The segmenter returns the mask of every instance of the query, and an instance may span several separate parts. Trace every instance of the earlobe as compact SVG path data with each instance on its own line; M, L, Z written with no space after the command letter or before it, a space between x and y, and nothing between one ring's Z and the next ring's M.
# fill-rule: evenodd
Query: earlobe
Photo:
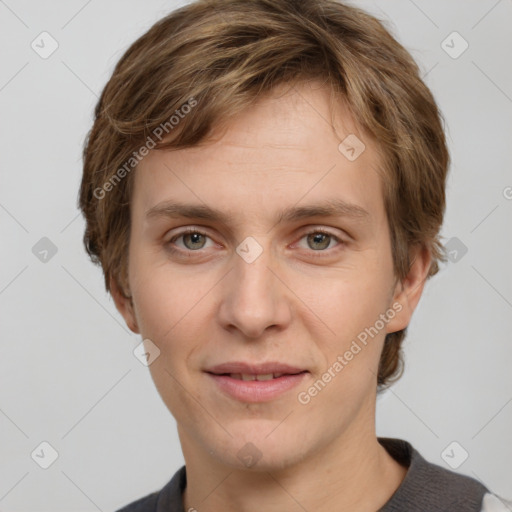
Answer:
M421 297L431 264L432 256L429 250L425 247L418 247L411 252L412 262L410 266L409 271L405 279L396 283L393 298L393 304L399 304L400 306L398 314L387 324L387 332L390 333L399 331L404 329L409 325L412 315L418 304Z
M117 309L124 319L129 329L136 334L140 334L134 310L132 298L126 296L126 294L122 292L116 280L111 276L109 281L110 283L110 291Z

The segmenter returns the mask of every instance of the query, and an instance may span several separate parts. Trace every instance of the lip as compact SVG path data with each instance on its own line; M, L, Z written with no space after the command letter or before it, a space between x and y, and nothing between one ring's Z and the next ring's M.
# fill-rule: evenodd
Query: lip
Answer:
M215 382L220 391L226 394L232 398L244 402L255 403L269 401L276 398L295 387L302 381L309 372L304 369L286 364L277 362L271 362L252 364L236 361L217 365L205 370L206 374ZM270 374L282 373L282 376L268 380L260 381L256 380L252 381L245 381L231 377L230 374L249 374L253 375Z

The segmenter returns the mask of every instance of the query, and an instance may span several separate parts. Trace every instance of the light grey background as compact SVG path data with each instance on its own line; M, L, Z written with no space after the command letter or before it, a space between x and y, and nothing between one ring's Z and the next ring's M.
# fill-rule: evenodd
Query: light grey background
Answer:
M0 203L1 234L0 301L1 324L0 373L0 511L109 511L160 488L183 463L175 423L155 390L148 371L131 353L141 340L127 329L103 287L101 271L89 262L81 244L84 224L75 204L81 175L81 149L99 93L128 45L180 2L153 0L64 1L0 0L0 40L1 176ZM418 61L446 119L452 162L448 186L448 206L443 235L447 241L456 236L467 248L467 253L449 264L428 284L406 339L406 373L378 402L378 435L406 438L429 460L449 468L440 454L455 440L458 444L450 455L457 460L467 450L469 457L456 471L476 477L497 494L512 497L512 338L512 230L512 93L512 0L390 0L353 2L383 19ZM45 471L30 456L45 440L58 451L58 459ZM30 47L43 30L49 32L60 46L45 60ZM57 247L57 253L43 262L31 250L45 236ZM462 43L451 33L456 30L470 46L455 60L440 46L445 39L455 52Z

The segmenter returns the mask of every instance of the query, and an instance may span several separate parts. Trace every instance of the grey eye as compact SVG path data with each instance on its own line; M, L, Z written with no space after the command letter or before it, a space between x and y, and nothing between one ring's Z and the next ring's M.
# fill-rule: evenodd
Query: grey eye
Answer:
M192 250L197 249L201 249L204 247L206 240L204 235L198 232L194 232L192 233L188 233L181 235L184 244L186 248ZM190 240L190 246L187 242L187 240Z
M318 232L307 235L307 239L308 245L311 249L316 250L320 249L320 250L324 249L328 247L333 236L329 234Z

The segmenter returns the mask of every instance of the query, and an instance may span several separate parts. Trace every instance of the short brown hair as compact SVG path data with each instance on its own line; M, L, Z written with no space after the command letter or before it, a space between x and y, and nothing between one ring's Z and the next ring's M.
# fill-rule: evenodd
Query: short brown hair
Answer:
M272 91L277 85L317 79L325 83L345 102L358 125L375 140L381 153L385 204L391 235L395 276L404 279L409 269L411 247L427 247L433 259L427 278L437 273L440 261L446 261L439 235L445 209L445 183L449 160L441 115L431 92L421 79L419 68L409 53L392 36L381 21L359 9L334 0L198 0L172 12L156 23L129 47L118 63L95 108L95 121L84 145L84 164L79 203L86 220L84 243L92 261L102 265L107 292L112 278L122 290L127 290L128 247L130 230L130 202L133 177L127 162L135 169L137 150L152 141L156 149L176 149L194 146L206 139L212 128L246 108L261 95ZM406 333L406 329L387 335L381 357L377 382L382 386L397 379L402 373L401 343ZM166 127L166 137L154 140L159 128ZM198 107L189 108L192 100Z

